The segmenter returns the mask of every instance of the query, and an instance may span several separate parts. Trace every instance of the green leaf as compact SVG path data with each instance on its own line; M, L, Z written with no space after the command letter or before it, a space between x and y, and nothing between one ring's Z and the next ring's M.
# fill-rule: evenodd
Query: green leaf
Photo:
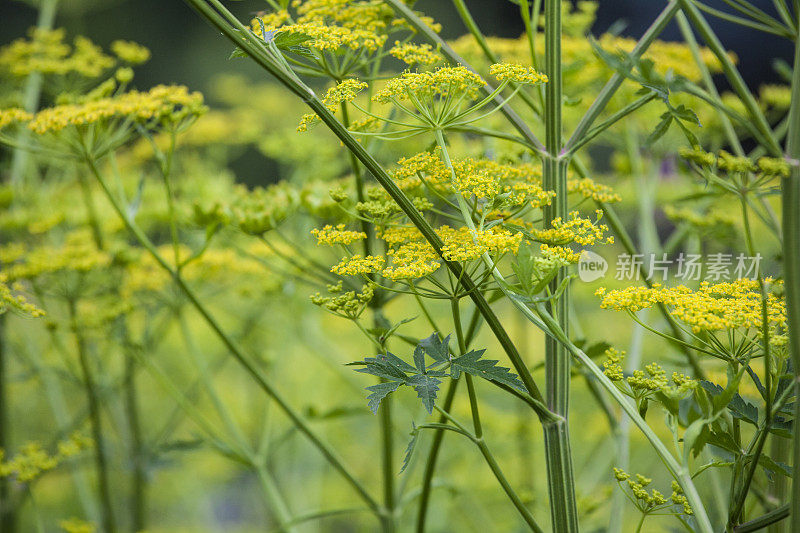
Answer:
M429 414L432 413L434 404L436 399L441 381L435 377L427 374L417 374L408 379L408 384L414 388Z
M357 370L357 372L370 374L379 377L392 381L396 381L407 382L407 373L415 373L416 369L401 359L388 352L384 354L380 354L373 358L366 358L360 363L366 366Z
M758 425L758 408L748 401L743 398L737 393L728 404L728 408L734 417L745 421L757 427Z
M438 333L434 332L432 335L419 341L418 346L422 348L426 354L436 361L441 362L445 362L449 360L449 349L450 335L444 338L444 340L440 340Z
M367 396L368 400L368 405L372 412L376 414L382 400L391 393L396 391L402 383L397 381L392 381L388 382L383 382L365 388L371 393Z
M418 344L415 348L413 354L413 358L416 368L419 373L424 374L426 370L425 359L425 353L422 347Z
M650 146L666 134L673 120L673 115L666 113L661 116L661 120L645 141L645 146Z
M527 393L523 383L519 379L517 375L511 372L509 368L497 366L498 360L480 359L485 352L482 348L481 350L472 350L461 356L454 358L451 362L451 375L456 379L460 374L460 372L465 372L471 375L503 384Z
M412 431L410 432L411 438L406 448L401 468L399 472L401 474L405 471L409 464L414 451L418 440L419 430L416 426L412 420Z

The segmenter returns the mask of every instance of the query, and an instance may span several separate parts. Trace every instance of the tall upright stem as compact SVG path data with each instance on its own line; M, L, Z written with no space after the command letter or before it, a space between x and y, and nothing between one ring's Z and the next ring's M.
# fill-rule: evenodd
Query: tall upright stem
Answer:
M5 317L0 314L0 450L7 450L9 442L9 408L6 388L5 385L8 377L7 350L4 343L3 330L5 323ZM14 507L11 501L11 487L9 479L6 476L0 479L0 531L12 533L16 531L16 515Z
M547 460L548 482L552 522L555 531L564 532L578 531L578 523L568 425L567 421L570 389L570 367L571 359L564 346L548 335L545 340L546 403L551 411L562 417L559 421L543 426ZM545 0L545 72L550 80L546 83L545 106L546 155L544 161L544 189L556 192L552 204L545 207L543 220L545 228L551 227L554 219L566 217L567 209L566 176L568 161L561 157L562 147L562 91L561 22L562 0ZM568 334L569 308L569 288L558 300L548 305L548 311L556 318L562 331ZM555 293L564 280L565 274L561 270L551 284L551 291Z
M76 341L79 361L86 392L91 430L95 450L94 455L100 501L101 515L100 519L103 531L107 533L114 533L116 528L111 497L111 485L109 477L108 459L106 455L105 442L102 426L102 419L99 396L89 358L88 347L77 321L76 301L72 298L68 301L71 329Z
M795 50L791 105L789 120L789 131L787 137L786 156L791 166L790 176L782 180L784 281L788 316L789 346L795 377L795 386L800 394L800 37L795 40ZM790 508L795 510L800 509L800 422L800 401L795 401L795 415L793 447L792 453L793 467L791 502ZM794 511L791 518L791 532L800 533L800 512ZM800 13L796 14L800 18Z

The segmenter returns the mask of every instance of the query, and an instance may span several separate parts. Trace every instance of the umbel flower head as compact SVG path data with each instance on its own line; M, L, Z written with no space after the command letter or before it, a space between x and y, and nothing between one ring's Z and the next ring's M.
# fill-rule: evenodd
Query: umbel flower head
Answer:
M188 117L199 115L205 111L202 94L195 92L191 94L185 86L169 86L159 85L147 92L131 91L117 96L73 104L65 104L42 110L33 117L27 126L37 134L54 133L71 126L78 127L107 122L113 119L150 124L166 121L177 123Z
M498 110L525 84L537 84L547 82L547 77L537 73L534 69L517 65L499 64L491 68L501 82L490 94L478 100L481 91L486 85L482 77L475 72L463 66L450 66L424 71L407 71L391 79L372 96L374 103L394 105L401 114L401 118L387 118L358 107L367 115L397 127L395 131L376 133L353 132L364 135L374 135L389 139L400 138L422 132L463 126L481 119ZM517 87L512 95L483 116L474 116L477 112L488 106L510 83L515 83ZM397 52L402 55L411 54L411 49Z

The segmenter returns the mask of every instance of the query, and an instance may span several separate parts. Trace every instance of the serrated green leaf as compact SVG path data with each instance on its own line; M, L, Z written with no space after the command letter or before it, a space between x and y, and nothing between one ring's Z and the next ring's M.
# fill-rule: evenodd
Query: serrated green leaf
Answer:
M519 379L517 375L511 372L509 368L498 366L498 360L480 359L486 350L472 350L463 355L453 359L451 362L451 370L457 374L460 372L465 372L471 375L503 384L527 393L523 383ZM454 379L459 376L453 375Z
M737 393L728 404L728 407L734 417L746 421L755 426L758 426L758 408L748 401L743 398Z
M398 381L389 381L366 387L366 389L371 393L367 396L368 400L368 405L372 412L376 414L382 400L391 393L396 391L402 383Z
M408 384L414 388L429 414L432 413L434 405L438 392L441 381L435 377L427 374L417 374L408 378Z
M423 351L433 359L439 362L445 362L449 360L449 350L450 334L442 340L440 340L438 333L434 332L432 335L419 341L418 346L422 348Z
M646 146L650 146L666 134L671 124L672 124L673 118L671 114L666 113L665 115L662 115L662 119L656 127L650 134L646 140L645 143Z
M416 372L415 368L391 353L388 352L384 354L380 354L373 358L366 358L361 362L366 366L357 370L357 372L370 374L387 379L391 381L399 381L403 382L407 381L407 374Z
M411 438L406 448L401 468L398 474L401 474L405 471L409 464L414 451L418 440L419 430L412 421L412 431L410 432Z
M419 373L424 374L426 370L425 359L425 353L423 349L420 345L417 345L414 350L413 354L413 358L416 368Z

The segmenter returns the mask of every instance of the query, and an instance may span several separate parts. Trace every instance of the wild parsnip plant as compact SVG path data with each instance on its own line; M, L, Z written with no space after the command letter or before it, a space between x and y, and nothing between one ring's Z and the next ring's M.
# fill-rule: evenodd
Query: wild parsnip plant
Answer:
M118 40L107 50L51 27L56 2L42 2L38 27L0 50L0 139L10 156L0 193L0 519L2 530L129 531L215 530L205 519L165 509L191 507L200 474L211 488L224 468L238 475L237 495L248 494L249 517L222 529L421 531L488 528L493 531L800 531L800 484L797 385L800 362L800 1L775 0L772 14L742 0L726 0L724 11L695 0L670 0L639 40L590 32L600 3L557 0L514 0L526 31L518 40L484 36L463 0L451 3L469 33L450 43L440 38L441 25L405 0L272 0L251 20L240 21L218 0L185 1L233 44L231 61L253 61L278 82L265 84L223 75L214 82L220 110L183 85L136 88L134 68L151 57L146 47ZM794 66L782 65L786 85L766 85L753 95L708 16L774 34L795 42ZM237 184L229 164L245 146L255 146L278 166L278 178L257 188ZM590 277L593 257L617 253L617 263ZM52 496L62 470L76 489L68 498ZM46 412L47 423L20 419L27 401ZM659 40L673 20L684 34L682 43ZM161 483L186 469L169 492Z

